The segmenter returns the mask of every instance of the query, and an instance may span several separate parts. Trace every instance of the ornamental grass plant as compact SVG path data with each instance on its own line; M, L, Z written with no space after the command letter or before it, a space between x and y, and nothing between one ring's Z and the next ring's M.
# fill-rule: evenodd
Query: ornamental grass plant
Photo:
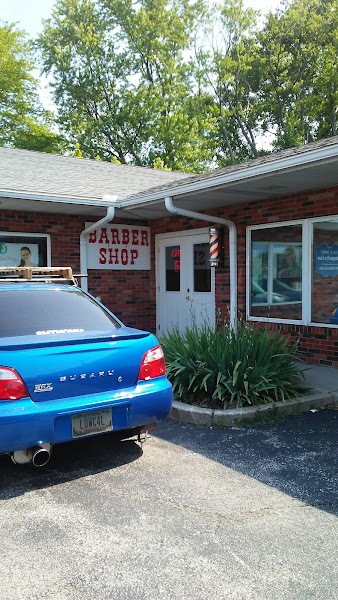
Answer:
M215 329L205 323L200 328L194 324L181 334L176 326L168 334L161 336L161 343L164 351L167 367L167 375L173 386L175 399L185 402L211 408L237 408L292 399L300 393L296 385L300 383L301 372L294 362L297 355L297 343L291 344L288 336L246 323L240 322L235 333L227 323Z

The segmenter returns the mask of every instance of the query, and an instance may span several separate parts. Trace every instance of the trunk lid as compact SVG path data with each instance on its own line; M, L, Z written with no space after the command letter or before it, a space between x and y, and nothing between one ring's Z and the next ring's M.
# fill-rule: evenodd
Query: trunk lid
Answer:
M134 387L137 381L141 361L144 353L158 343L155 337L150 333L123 327L113 332L88 332L74 337L46 335L37 339L37 336L27 336L20 338L2 338L0 345L0 365L13 367L20 374L26 385L32 400L36 402L117 390Z

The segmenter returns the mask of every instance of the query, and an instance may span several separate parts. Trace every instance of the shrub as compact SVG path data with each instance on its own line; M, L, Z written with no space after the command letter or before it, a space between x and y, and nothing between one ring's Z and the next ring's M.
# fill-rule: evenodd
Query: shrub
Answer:
M199 328L195 324L186 328L182 335L176 326L168 334L160 337L167 364L167 375L173 386L176 399L190 403L199 404L222 408L237 407L288 400L298 395L297 382L301 373L294 363L297 352L297 344L290 344L290 339L279 332L274 332L245 323L239 323L236 334L227 324L215 330L206 324Z

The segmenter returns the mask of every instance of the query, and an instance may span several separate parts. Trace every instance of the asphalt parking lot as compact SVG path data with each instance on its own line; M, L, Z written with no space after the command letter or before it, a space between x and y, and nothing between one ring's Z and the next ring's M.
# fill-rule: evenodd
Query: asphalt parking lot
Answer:
M5 457L0 457L0 519L1 529L0 600L184 599L204 600L225 599L336 599L338 595L338 461L337 457L338 411L322 410L299 417L290 417L282 423L266 425L249 429L201 429L168 421L162 424L146 443L143 455L135 441L118 442L113 436L103 436L55 448L51 462L42 470L15 466Z

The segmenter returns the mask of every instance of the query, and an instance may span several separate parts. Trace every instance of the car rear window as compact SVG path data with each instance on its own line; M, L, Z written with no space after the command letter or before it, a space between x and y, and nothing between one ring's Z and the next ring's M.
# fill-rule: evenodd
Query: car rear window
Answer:
M86 296L79 290L52 288L48 290L36 289L14 289L0 292L0 337L7 337L31 335L68 334L92 331L107 331L118 328L121 326L116 320L92 300Z

